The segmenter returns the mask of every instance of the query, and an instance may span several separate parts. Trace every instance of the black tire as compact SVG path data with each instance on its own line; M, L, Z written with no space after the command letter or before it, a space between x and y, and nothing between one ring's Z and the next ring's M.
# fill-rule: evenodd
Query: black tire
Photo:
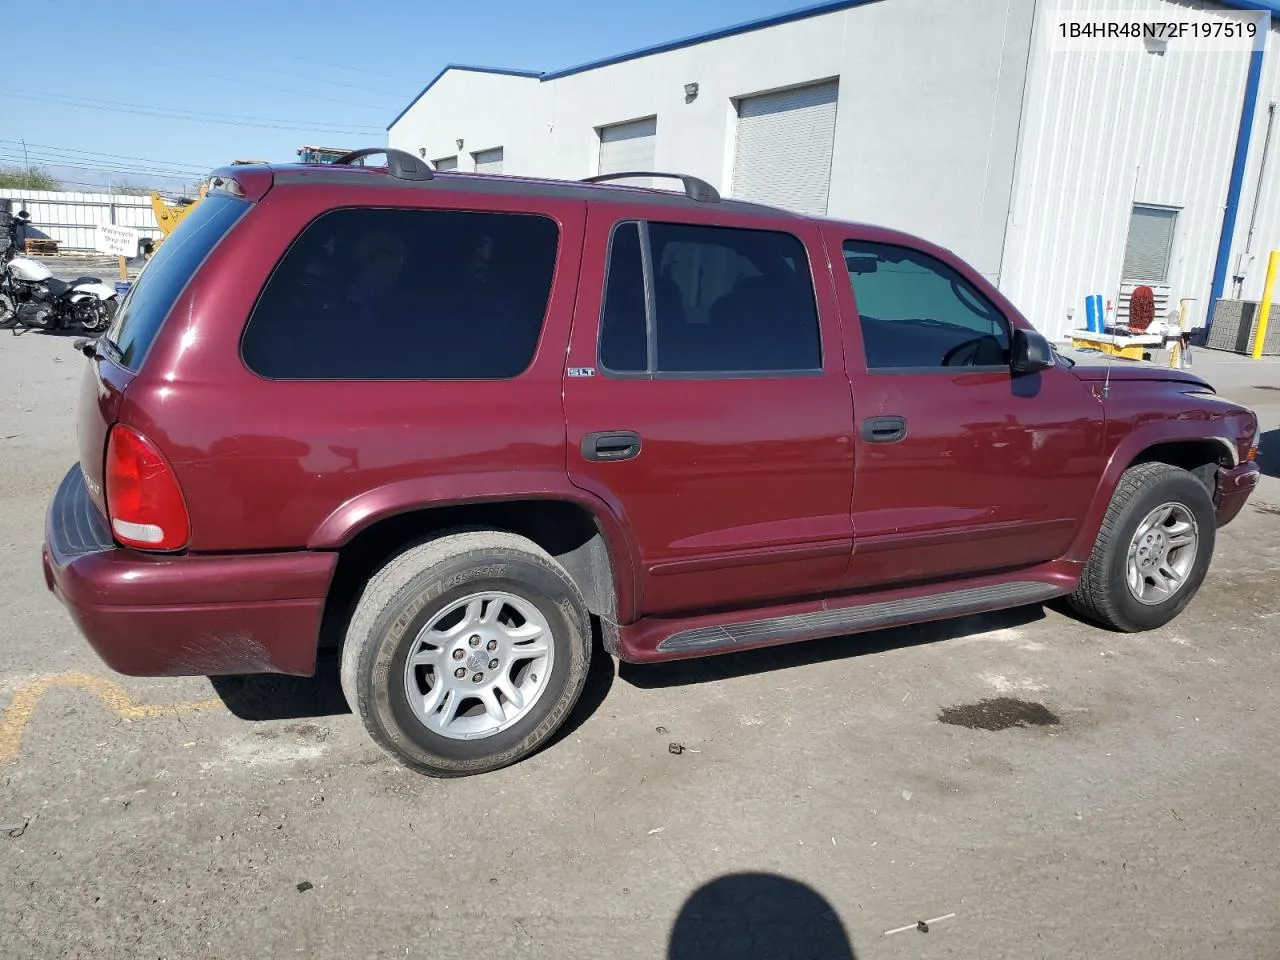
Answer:
M447 534L409 549L390 561L367 583L350 622L341 657L340 678L345 697L375 743L397 761L420 772L437 777L458 777L491 771L524 759L545 743L564 722L580 696L588 671L591 652L590 620L580 590L557 560L527 539L505 532L482 531ZM404 690L404 665L419 631L437 614L465 596L489 589L513 594L536 607L550 627L554 652L550 674L535 704L514 725L477 740L458 740L433 731L415 717Z
M1215 546L1216 524L1214 508L1206 485L1189 471L1161 463L1148 463L1132 466L1122 475L1077 588L1068 598L1069 606L1083 618L1121 632L1139 632L1157 628L1176 618L1195 596L1207 572ZM1126 575L1127 552L1141 522L1156 508L1166 503L1181 504L1196 521L1198 544L1193 564L1178 590L1165 601L1148 605L1138 600L1128 586Z

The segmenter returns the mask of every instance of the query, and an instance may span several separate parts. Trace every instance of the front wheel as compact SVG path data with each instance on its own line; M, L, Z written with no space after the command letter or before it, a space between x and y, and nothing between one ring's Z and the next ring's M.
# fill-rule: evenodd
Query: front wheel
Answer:
M1205 485L1188 471L1162 463L1149 463L1133 466L1122 475L1077 589L1069 596L1069 604L1082 616L1108 627L1128 633L1158 628L1175 618L1195 596L1207 572L1215 545L1216 523L1213 505Z
M562 724L581 694L591 654L589 618L581 594L563 567L529 540L507 533L484 531L446 535L406 551L386 565L366 586L348 628L341 661L341 682L346 699L376 744L398 761L428 775L450 777L486 772L515 762L536 751Z

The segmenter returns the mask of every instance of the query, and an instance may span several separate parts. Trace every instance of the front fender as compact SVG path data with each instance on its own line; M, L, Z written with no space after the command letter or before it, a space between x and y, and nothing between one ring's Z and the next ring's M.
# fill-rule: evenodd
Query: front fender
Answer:
M398 515L441 507L520 500L551 500L573 503L587 510L593 517L604 539L613 571L618 618L626 623L634 614L636 551L625 525L606 502L571 484L566 474L550 471L540 472L502 473L475 472L423 477L395 481L363 492L343 503L325 518L307 541L307 548L313 550L336 550L377 522Z
M1182 420L1160 419L1137 427L1125 435L1112 451L1072 547L1064 559L1082 562L1087 561L1099 533L1108 508L1123 473L1146 451L1158 445L1181 442L1213 441L1221 445L1223 456L1234 466L1238 461L1238 452L1224 421Z

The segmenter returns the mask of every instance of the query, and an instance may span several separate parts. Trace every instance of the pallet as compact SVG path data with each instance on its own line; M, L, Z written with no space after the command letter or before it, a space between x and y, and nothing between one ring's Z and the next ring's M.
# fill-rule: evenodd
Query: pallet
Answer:
M58 242L50 239L45 239L27 238L25 241L25 252L29 254L44 255L56 255L58 252Z

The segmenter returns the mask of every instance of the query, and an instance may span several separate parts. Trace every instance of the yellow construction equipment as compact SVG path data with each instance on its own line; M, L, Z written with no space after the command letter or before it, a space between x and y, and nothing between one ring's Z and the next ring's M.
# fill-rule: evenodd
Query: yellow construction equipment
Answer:
M154 191L150 194L152 208L161 236L156 239L144 242L144 254L149 258L164 240L171 234L181 220L204 199L208 192L208 183L201 185L196 199L183 199L172 205L160 194Z

